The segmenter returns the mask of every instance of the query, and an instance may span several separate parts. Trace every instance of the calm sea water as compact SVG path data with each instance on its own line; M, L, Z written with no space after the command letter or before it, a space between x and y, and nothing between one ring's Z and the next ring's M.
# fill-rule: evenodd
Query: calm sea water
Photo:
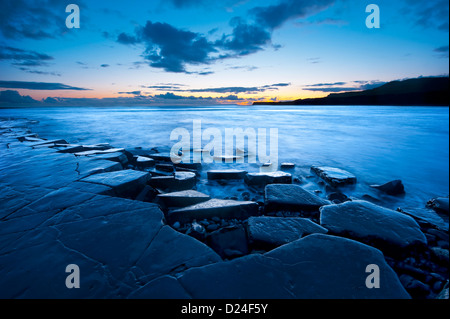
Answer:
M40 121L30 128L44 138L64 138L72 143L94 144L108 142L114 146L128 148L141 147L145 148L160 147L168 149L176 143L170 140L171 131L176 128L185 128L192 132L193 120L201 120L203 128L219 128L223 133L226 128L277 128L279 136L279 160L297 163L295 174L305 176L309 174L309 166L317 164L337 167L350 171L358 177L359 183L353 191L354 196L373 193L369 185L382 183L397 179L403 180L408 194L404 197L392 200L392 206L399 205L406 207L423 207L429 198L449 195L449 108L431 107L344 106L285 106L281 107L265 106L212 106L208 107L95 107L12 109L0 109L0 117L19 117ZM258 170L255 164L248 169Z

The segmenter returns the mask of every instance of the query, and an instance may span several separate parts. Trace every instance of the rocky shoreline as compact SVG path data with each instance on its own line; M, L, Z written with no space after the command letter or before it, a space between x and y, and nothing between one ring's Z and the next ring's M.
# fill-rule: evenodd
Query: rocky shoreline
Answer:
M393 210L341 191L341 186L358 183L357 176L340 168L311 165L311 174L329 190L325 193L306 191L301 184L302 179L310 177L292 174L293 163L282 163L276 172L254 173L232 167L205 171L200 163L173 164L170 155L155 149L130 149L116 148L108 144L74 145L63 139L49 140L32 133L27 120L13 121L1 120L0 126L1 151L0 155L1 189L0 235L4 243L0 248L1 267L0 294L2 298L167 298L322 299L370 298L389 299L448 299L449 261L448 198L435 198L424 204L446 221L446 228L399 209ZM63 287L45 288L53 274L49 273L35 283L33 269L44 267L43 260L52 259L69 264L68 254L84 266L90 289L76 293ZM238 185L237 191L221 199L196 189L200 182L222 187L231 184ZM372 186L392 197L406 192L400 180ZM373 289L366 287L368 265L378 265L380 272L381 287Z

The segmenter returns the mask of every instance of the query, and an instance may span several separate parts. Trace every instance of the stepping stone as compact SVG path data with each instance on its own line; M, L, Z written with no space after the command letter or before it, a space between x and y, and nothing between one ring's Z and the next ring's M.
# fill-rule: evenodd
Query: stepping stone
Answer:
M66 140L60 139L56 139L58 140L47 140L43 142L41 142L35 143L31 145L33 148L36 147L47 147L54 146L57 144L69 144Z
M185 207L194 205L203 202L210 200L210 196L193 190L186 190L188 191L175 192L173 193L161 194L157 196L160 201L167 207Z
M126 165L128 162L128 158L124 153L120 152L115 152L111 153L99 154L95 155L94 159L100 159L117 162L123 164L121 165Z
M165 176L153 177L148 183L153 187L165 191L169 191L173 192L186 190L190 190L195 187L197 181L195 173L187 172L176 172L174 176Z
M174 166L170 164L156 164L156 169L162 171L172 173L174 172Z
M308 219L302 218L289 218L267 217L250 217L248 220L248 232L249 240L256 246L269 250L296 240L300 239L301 237L315 233L321 233L325 234L329 231L327 229L315 223Z
M244 179L244 178L247 173L247 172L243 170L230 169L228 170L212 170L207 172L208 178L210 180L237 180Z
M283 169L294 169L296 165L293 163L281 163L280 167Z
M312 166L310 169L326 182L332 186L335 187L352 184L354 184L357 182L357 178L352 174L344 170L337 168L329 167L323 166L325 167Z
M265 186L269 184L292 184L292 175L288 173L282 172L274 172L270 173L249 173L245 175L245 183L248 185L252 185Z
M59 147L63 148L57 151L60 153L80 153L88 151L97 150L106 150L111 148L108 144L108 146L104 144L94 145L82 145L60 144L56 144L55 147Z
M243 220L247 219L251 216L256 216L258 213L258 206L255 202L213 199L211 200L191 206L169 212L168 217L172 224L177 221L181 223L181 224L191 222L195 219L197 220L212 219L213 217L217 217L221 219L236 219Z
M152 154L147 156L157 161L174 163L173 162L173 161L178 162L179 160L180 162L182 158L181 157L174 154L164 153L161 153L157 154Z
M85 178L81 181L104 185L113 188L117 196L124 197L135 196L143 188L149 180L151 176L150 173L131 170L125 170L121 171L96 174Z
M293 185L273 184L271 185L267 185L265 189L265 210L268 212L274 212L286 210L289 211L314 211L325 205L330 205L329 201L321 198L297 185Z
M103 150L92 150L74 153L75 156L89 156L105 154L109 154L118 152L122 152L122 153L126 150L122 148L109 148L111 149Z
M141 168L155 167L155 160L151 158L142 156L137 156L136 161L136 165Z
M193 299L355 299L410 299L409 295L403 287L396 274L385 261L383 254L379 250L352 240L321 234L314 234L282 246L263 255L253 254L227 262L221 262L198 268L193 268L186 271L177 278L182 287L188 292ZM367 289L366 282L370 273L366 273L367 266L373 264L378 265L380 272L380 289Z
M336 205L323 206L320 210L320 224L334 234L338 234L358 240L362 240L388 249L392 247L405 248L414 244L427 244L427 240L416 221L410 216L364 201L354 201Z

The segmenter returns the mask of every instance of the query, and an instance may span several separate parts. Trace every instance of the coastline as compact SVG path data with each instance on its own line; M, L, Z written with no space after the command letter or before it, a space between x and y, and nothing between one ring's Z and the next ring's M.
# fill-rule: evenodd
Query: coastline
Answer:
M328 195L303 191L299 177L291 175L289 168L279 168L284 174L255 176L245 172L237 176L235 171L221 170L219 177L208 174L209 182L218 188L235 183L241 185L239 193L220 198L195 191L199 178L206 178L199 164L172 165L169 155L152 150L115 148L109 144L71 145L65 140L48 141L27 130L26 124L21 127L1 125L2 144L6 146L1 154L2 186L3 191L2 235L6 244L2 245L2 253L8 252L3 261L10 271L4 280L13 281L28 271L28 281L15 282L18 291L30 286L25 294L2 291L2 297L52 297L52 289L35 290L32 286L33 276L44 266L37 256L46 252L36 247L50 249L56 262L65 263L69 252L75 253L77 259L90 270L94 282L99 282L92 293L85 291L87 297L125 298L130 297L154 297L163 282L171 287L167 299L186 294L186 284L199 297L209 294L220 298L224 292L228 298L256 298L261 293L271 297L284 286L284 275L300 283L306 278L294 276L293 271L302 273L302 269L285 268L272 274L280 282L267 281L262 291L256 291L254 280L264 278L264 272L256 265L271 265L274 259L284 264L294 263L290 256L301 247L307 251L316 245L339 254L346 250L366 251L370 258L382 252L385 258L375 258L383 270L389 273L389 285L380 290L360 289L346 292L360 298L436 298L448 285L448 216L446 229L400 210L396 212L383 208L383 203L368 203L369 198L353 198L342 193L339 185L320 173L301 177L315 179L329 188ZM215 273L225 274L223 280L232 282L229 292L214 290L205 282L203 287L193 288L192 282L202 277L216 279ZM238 288L241 283L230 277L235 267L242 267L258 276L238 279L248 283L249 289L241 292ZM372 264L357 254L349 254L350 261L336 261L349 268L340 275L347 277L355 265ZM291 289L291 298L321 298L320 292ZM361 227L355 230L340 216L350 213ZM385 213L394 219L383 226L384 231L374 226ZM311 251L305 258L324 262L328 257ZM367 225L357 213L362 209L373 218ZM335 286L330 291L340 297L347 288ZM278 237L282 232L297 235L285 242ZM408 224L407 230L393 227L397 221ZM73 292L63 289L58 292L69 298L74 297ZM17 256L34 252L25 263ZM325 280L316 278L317 287L324 287ZM333 265L321 266L333 274ZM398 239L391 236L395 232L405 235ZM119 232L125 242L115 241ZM367 273L361 273L357 280L368 277ZM355 284L350 280L347 285Z

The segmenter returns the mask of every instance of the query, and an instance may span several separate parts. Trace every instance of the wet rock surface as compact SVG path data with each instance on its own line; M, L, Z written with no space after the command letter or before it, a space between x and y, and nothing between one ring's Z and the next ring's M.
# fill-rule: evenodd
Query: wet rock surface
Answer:
M24 128L8 125L0 131L0 142L8 147L0 148L0 285L0 298L134 298L169 299L210 298L337 299L415 299L448 298L449 245L448 239L448 198L437 197L429 202L427 207L394 211L383 207L384 197L371 194L377 204L362 201L344 186L354 184L357 180L351 173L326 167L316 171L317 176L298 174L295 165L280 165L290 173L264 173L248 172L235 163L242 156L225 156L220 159L231 163L226 166L204 168L200 163L172 163L173 156L157 149L136 149L126 150L103 143L92 145L71 144L63 139L47 140ZM77 264L83 273L81 289L67 289L64 283L67 276L65 269L68 264ZM381 289L368 289L366 266L376 264L380 269ZM244 171L237 180L213 174L209 171L232 171Z

